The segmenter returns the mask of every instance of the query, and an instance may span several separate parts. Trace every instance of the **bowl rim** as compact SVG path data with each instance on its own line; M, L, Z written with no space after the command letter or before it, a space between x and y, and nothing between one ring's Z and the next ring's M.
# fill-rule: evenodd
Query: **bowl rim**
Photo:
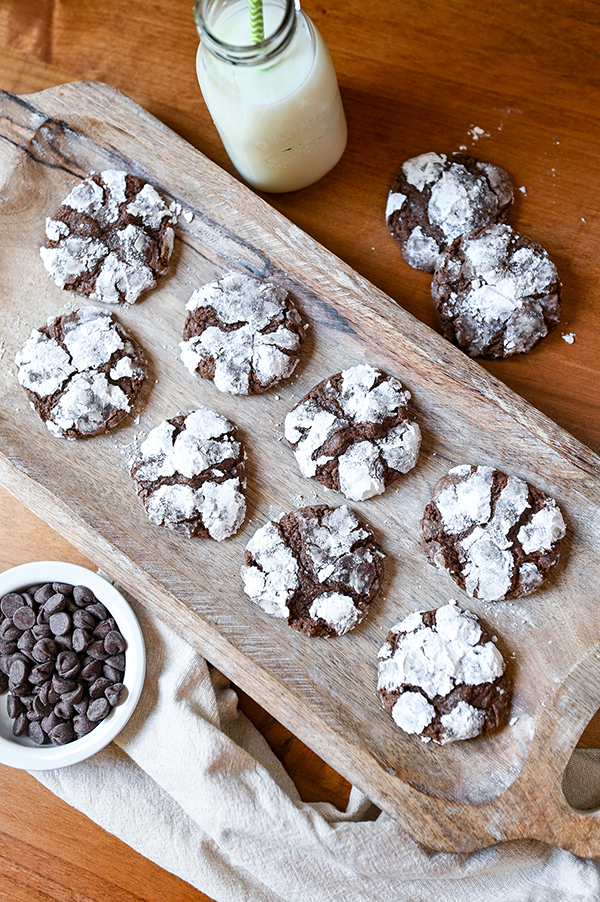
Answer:
M123 704L111 709L108 715L89 733L64 745L37 745L27 737L15 737L12 733L13 718L9 718L6 707L7 692L0 696L0 763L19 769L30 770L49 770L79 763L99 751L111 742L127 723L136 707L142 691L146 669L146 654L144 638L138 621L131 607L119 590L99 573L77 564L57 561L35 561L12 567L0 573L0 598L9 593L23 591L31 586L55 582L87 586L110 612L127 642L126 657L126 668L123 681L129 693Z

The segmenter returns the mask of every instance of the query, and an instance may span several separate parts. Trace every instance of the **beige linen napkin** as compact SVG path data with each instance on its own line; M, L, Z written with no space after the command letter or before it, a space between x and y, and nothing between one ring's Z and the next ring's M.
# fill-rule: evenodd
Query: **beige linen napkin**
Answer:
M328 803L303 804L293 784L255 727L237 709L237 699L226 680L184 641L133 601L145 637L148 655L147 677L141 700L129 724L109 747L85 762L66 768L32 774L52 791L144 855L220 902L430 902L432 897L441 902L575 902L600 899L600 868L596 864L534 841L509 842L467 856L435 853L418 844L354 789L346 812L341 812ZM600 757L588 754L580 758L587 778L600 787ZM579 786L582 774L571 773L565 779Z

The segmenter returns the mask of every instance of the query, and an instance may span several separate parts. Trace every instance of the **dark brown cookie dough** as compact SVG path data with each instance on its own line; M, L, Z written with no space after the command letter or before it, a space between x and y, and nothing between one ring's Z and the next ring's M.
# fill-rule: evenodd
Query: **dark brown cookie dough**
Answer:
M312 637L343 635L364 619L378 591L383 571L383 556L369 527L363 524L347 506L332 508L325 504L296 510L276 521L270 521L258 530L247 545L242 573L245 593L271 616L286 619L291 627Z
M505 722L510 704L511 692L503 657L475 614L461 609L452 601L436 610L414 612L391 629L378 655L378 690L383 706L405 732L418 735L425 741L432 740L440 744L467 739L496 730Z
M285 417L285 437L292 447L303 476L316 478L323 485L341 492L350 500L363 500L384 492L386 487L400 475L415 467L419 452L421 439L420 427L411 417L408 405L411 397L399 381L368 365L358 365L335 375L318 384Z
M491 601L498 601L528 595L546 582L559 557L561 541L567 531L562 515L555 501L517 477L506 475L493 467L463 465L454 468L435 485L430 502L425 509L422 521L422 543L429 562L436 567L447 570L458 586L471 596Z
M17 354L18 380L25 390L32 405L53 435L73 439L96 435L116 426L128 415L139 393L146 374L146 361L143 351L111 314L99 308L90 306L58 317L39 329L35 329Z
M73 189L53 216L46 220L46 241L40 252L45 267L59 287L107 304L133 304L142 293L155 285L158 277L167 272L174 242L173 224L176 220L174 209L167 206L156 190L141 178L119 170L106 170L90 176Z
M455 343L471 357L502 358L529 351L557 325L561 317L561 286L556 268L546 251L535 241L518 233L506 223L485 228L459 238L438 258L432 285L432 295L444 336Z
M456 153L449 156L429 152L407 160L389 191L386 209L386 221L392 235L399 244L406 261L417 269L433 272L438 255L455 239L474 230L503 220L513 200L513 188L508 174L500 168L464 154Z
M195 290L187 305L188 315L184 326L181 356L185 366L192 372L212 380L220 391L235 394L255 394L260 393L289 377L297 366L304 337L304 329L301 318L285 288L239 273L232 272Z
M187 537L211 538L220 541L234 534L243 522L246 510L245 495L245 449L237 437L237 429L224 417L204 406L190 413L163 421L149 433L130 465L130 471L140 497L152 522Z

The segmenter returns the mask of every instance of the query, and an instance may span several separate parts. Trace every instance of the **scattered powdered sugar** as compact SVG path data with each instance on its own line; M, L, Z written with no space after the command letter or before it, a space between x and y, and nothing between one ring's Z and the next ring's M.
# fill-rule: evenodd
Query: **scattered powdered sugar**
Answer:
M567 343L569 344L573 344L576 338L576 334L573 332L569 332L571 333L566 333L562 335L563 340Z
M206 359L214 361L214 383L219 390L233 394L248 394L251 375L255 376L264 389L290 376L297 365L301 341L298 331L302 319L291 303L286 290L272 283L266 283L241 273L230 273L196 290L187 303L186 309L191 313L203 308L213 308L221 325L212 325L180 344L182 362L193 374Z
M389 639L380 650L378 658L378 690L387 693L401 692L391 710L394 721L408 733L421 733L436 718L435 697L447 696L459 686L479 686L493 682L503 675L505 667L502 656L492 641L481 642L482 632L476 614L460 609L452 599L448 604L437 609L434 624L427 626L424 617L425 612L414 612L391 629L395 644ZM457 699L451 710L439 717L441 728L439 741L443 744L455 740L471 738L481 732L484 720L483 713L462 699Z
M334 458L328 453L318 453L336 433L364 424L378 423L405 410L411 395L396 378L381 379L382 373L370 365L358 365L342 372L339 391L329 379L316 388L322 388L326 404L321 405L314 391L286 415L284 426L286 439L294 446L294 453L302 474L309 478L316 475L318 468ZM414 467L420 450L421 436L418 424L405 416L381 438L356 440L338 458L337 465L340 491L350 500L363 500L384 492L386 486L384 463L391 470L404 474ZM329 410L328 399L339 407L339 416Z

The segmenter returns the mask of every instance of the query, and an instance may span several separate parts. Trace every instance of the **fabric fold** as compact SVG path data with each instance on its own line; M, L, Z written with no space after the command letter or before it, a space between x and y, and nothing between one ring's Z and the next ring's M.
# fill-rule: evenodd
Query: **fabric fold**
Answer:
M511 841L469 855L432 852L413 840L394 822L354 789L344 813L328 803L303 803L294 784L257 729L237 709L237 698L226 679L175 633L136 602L130 599L143 631L148 649L147 677L140 702L127 726L106 749L84 762L64 769L32 773L45 786L148 858L220 902L418 902L430 902L432 895L442 902L581 902L600 899L600 869L598 864L535 841Z

